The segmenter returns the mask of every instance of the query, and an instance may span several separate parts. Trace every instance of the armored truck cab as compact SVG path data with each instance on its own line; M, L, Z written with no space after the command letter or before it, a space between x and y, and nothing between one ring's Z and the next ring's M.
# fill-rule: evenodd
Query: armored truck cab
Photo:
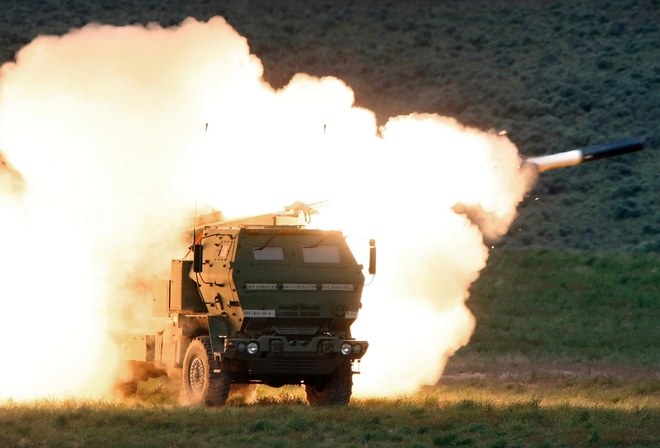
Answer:
M171 324L156 335L126 337L123 341L125 357L132 362L133 376L124 386L134 390L138 381L181 368L183 394L190 403L214 406L226 404L231 384L264 384L275 387L290 384L304 384L309 402L314 405L347 404L350 399L354 366L366 352L369 343L352 338L350 327L358 316L365 277L341 232L305 228L297 225L228 226L206 226L194 246L194 258L172 259L171 278L154 281L154 315L170 319Z

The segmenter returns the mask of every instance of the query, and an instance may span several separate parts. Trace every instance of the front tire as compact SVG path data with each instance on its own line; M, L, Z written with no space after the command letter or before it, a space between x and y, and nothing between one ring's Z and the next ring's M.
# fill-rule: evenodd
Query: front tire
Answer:
M328 376L317 381L306 385L306 392L308 403L313 406L346 405L349 403L352 392L352 372L350 362L341 362L337 369Z
M184 358L182 376L182 384L184 397L187 404L194 405L219 406L225 405L229 394L230 384L230 378L228 374L223 371L219 373L213 371L213 354L209 337L202 337L192 341L187 350Z

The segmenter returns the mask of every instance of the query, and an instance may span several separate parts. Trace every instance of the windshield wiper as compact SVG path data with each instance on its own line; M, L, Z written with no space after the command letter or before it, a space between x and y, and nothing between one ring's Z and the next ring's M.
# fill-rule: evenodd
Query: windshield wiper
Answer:
M262 250L268 246L272 241L277 234L275 233L273 233L263 245L259 247L254 249L255 250Z
M309 246L304 246L302 247L309 248L315 248L319 247L320 243L324 241L324 240L328 238L327 234L314 244Z

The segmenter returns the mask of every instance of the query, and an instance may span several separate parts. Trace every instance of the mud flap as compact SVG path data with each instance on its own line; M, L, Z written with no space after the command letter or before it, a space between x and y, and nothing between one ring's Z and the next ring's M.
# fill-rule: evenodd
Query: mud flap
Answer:
M229 331L225 319L221 316L207 316L210 339L213 355L224 353L225 348L224 345L224 341L227 336Z

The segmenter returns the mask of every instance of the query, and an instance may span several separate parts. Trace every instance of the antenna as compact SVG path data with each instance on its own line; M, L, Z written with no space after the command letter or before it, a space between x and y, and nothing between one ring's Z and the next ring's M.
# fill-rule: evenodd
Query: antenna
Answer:
M187 257L194 248L196 244L198 244L201 239L201 234L199 239L197 238L196 231L197 224L198 206L198 196L199 186L197 183L197 188L195 188L195 201L193 218L192 235L192 243L188 251L184 257ZM208 129L208 123L206 121L204 129L204 144L201 146L205 147L206 140L206 136Z

